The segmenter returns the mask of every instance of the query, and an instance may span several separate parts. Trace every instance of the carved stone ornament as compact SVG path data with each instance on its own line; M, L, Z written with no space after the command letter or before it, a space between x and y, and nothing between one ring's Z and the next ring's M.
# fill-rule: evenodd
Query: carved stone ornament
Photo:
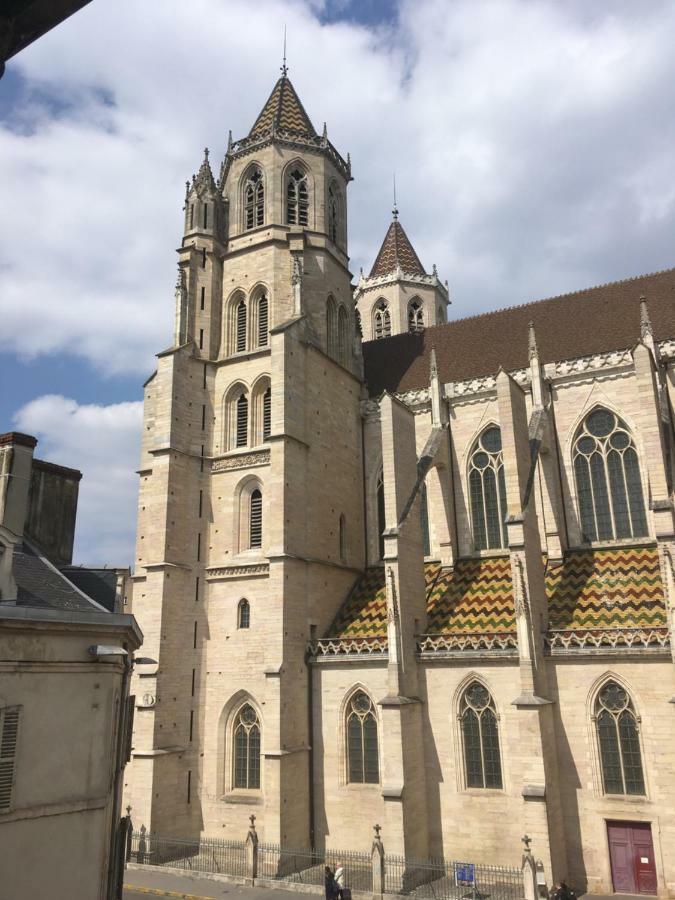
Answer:
M225 457L215 460L212 464L211 472L214 473L236 469L266 465L270 463L270 451L267 449L229 457Z

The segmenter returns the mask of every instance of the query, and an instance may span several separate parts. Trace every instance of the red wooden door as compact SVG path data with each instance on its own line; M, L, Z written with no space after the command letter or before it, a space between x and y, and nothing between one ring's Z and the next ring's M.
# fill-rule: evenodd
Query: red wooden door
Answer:
M650 823L618 822L607 822L613 885L616 893L635 893L656 894L657 883Z

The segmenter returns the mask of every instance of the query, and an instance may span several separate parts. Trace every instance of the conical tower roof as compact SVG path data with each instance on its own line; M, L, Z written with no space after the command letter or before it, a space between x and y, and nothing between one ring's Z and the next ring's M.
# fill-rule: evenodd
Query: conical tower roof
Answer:
M406 233L398 219L398 213L395 208L393 218L370 273L370 277L377 277L391 274L399 268L405 273L423 276L427 274Z
M249 138L258 137L273 130L279 130L307 138L316 138L317 134L288 76L284 73L277 81L268 99L256 120L249 134Z

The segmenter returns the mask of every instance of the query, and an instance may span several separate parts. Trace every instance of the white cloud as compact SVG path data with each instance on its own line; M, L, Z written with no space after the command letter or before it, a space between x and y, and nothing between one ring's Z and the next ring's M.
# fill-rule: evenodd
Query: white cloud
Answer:
M79 405L75 400L58 395L43 395L23 406L14 417L15 428L38 437L37 457L82 470L83 475L80 485L74 560L79 563L122 565L131 565L134 557L134 539L138 477L135 473L140 455L140 433L142 417L142 402L132 402L107 405Z
M403 0L396 23L374 29L346 23L320 24L317 0L260 0L254 12L246 0L198 0L194 2L121 0L115 4L91 4L10 62L33 89L19 116L0 129L0 158L6 214L0 222L0 270L3 274L0 347L25 354L66 351L82 355L103 371L145 373L152 367L152 354L169 343L175 247L181 235L183 183L199 164L202 146L209 143L216 166L231 127L236 138L246 133L274 83L284 24L288 26L291 75L317 128L327 119L331 138L343 152L351 151L356 180L350 190L353 268L370 265L388 222L392 171L397 170L402 219L427 267L434 261L450 281L456 316L673 264L675 104L675 7L664 2L593 7L577 2L509 0Z

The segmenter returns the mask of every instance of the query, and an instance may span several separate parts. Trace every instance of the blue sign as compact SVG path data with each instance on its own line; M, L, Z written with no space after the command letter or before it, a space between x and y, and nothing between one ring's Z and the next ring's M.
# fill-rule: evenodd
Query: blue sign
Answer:
M471 886L475 885L475 868L474 864L462 863L454 863L455 881L456 885L467 885Z

